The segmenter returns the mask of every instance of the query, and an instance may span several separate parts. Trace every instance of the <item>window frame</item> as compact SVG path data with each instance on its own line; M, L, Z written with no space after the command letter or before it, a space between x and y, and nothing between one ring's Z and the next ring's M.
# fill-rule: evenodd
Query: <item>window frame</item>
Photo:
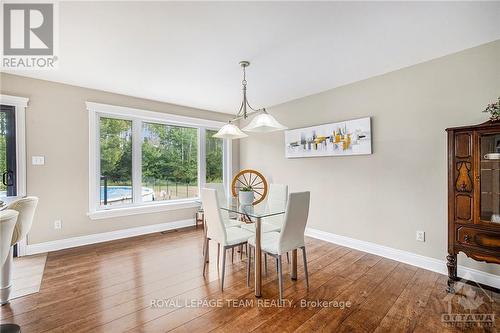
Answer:
M198 194L206 183L206 130L218 130L226 123L222 122L139 109L91 102L86 102L86 107L89 112L89 211L87 215L92 219L100 219L121 216L199 207L201 202L199 196L194 198L146 202L141 202L142 184L142 129L142 123L152 123L193 128L197 129L198 139ZM133 202L127 205L100 207L100 117L128 120L132 122L132 184ZM227 191L232 171L232 141L225 139L223 146L223 179L224 187Z

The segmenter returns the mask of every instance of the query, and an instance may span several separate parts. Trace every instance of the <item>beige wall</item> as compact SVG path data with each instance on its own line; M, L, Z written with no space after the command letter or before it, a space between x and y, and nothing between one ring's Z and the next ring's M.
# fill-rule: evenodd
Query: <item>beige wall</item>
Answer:
M40 200L34 223L28 239L29 244L141 226L194 218L194 209L189 209L98 220L90 220L87 216L89 198L88 193L88 112L85 106L86 101L96 102L214 120L225 121L231 116L223 114L136 98L89 89L1 73L1 94L29 97L29 105L26 112L27 154L28 159L27 174L27 194L39 196ZM32 166L30 162L33 155L45 155L45 166ZM238 144L233 149L235 171L238 167ZM53 230L54 220L62 219L62 230Z
M251 136L240 141L240 166L259 169L274 182L289 184L291 191L311 190L311 208L308 226L317 229L416 253L442 260L446 257L447 203L446 128L459 125L477 124L487 120L487 116L481 112L487 103L495 101L500 93L500 41L488 44L448 56L273 107L269 111L290 128L295 128L368 116L372 116L373 155L363 156L286 159L284 155L284 136L282 132ZM500 266L471 263L468 259L466 265L499 274ZM416 230L425 230L426 242L422 243L415 240Z

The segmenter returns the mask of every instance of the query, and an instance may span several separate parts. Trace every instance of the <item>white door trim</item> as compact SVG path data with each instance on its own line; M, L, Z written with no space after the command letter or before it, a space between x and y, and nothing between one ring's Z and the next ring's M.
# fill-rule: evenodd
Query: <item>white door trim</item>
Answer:
M15 110L16 132L16 166L17 196L25 196L27 192L26 191L26 127L25 109L28 107L29 98L0 94L0 104L5 105L14 106ZM25 238L18 243L18 255L22 256L26 254L26 249L27 239Z

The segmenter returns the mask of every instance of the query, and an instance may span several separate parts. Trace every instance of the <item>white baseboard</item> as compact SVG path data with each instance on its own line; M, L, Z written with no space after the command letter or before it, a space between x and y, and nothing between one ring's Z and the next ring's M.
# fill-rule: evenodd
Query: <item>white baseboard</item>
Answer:
M195 225L195 219L187 219L178 221L144 226L131 228L108 232L88 235L40 243L32 244L28 244L26 248L26 255L29 255L54 251L75 247L92 244L109 241L141 235L175 229L187 227Z
M322 240L373 254L422 268L442 274L447 275L447 269L445 261L389 247L373 243L355 239L326 232L311 228L306 228L305 234L310 237ZM465 267L458 266L458 276L473 281L497 288L500 288L500 276Z

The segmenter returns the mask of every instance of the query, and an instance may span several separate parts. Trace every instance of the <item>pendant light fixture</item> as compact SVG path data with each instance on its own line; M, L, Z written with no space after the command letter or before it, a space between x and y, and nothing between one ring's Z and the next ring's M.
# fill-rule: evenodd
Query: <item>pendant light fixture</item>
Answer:
M243 99L238 112L235 118L229 121L229 123L223 126L213 137L227 139L237 139L249 136L242 131L263 133L264 132L270 132L287 129L287 127L281 124L263 108L261 109L254 109L249 103L247 99L246 92L247 81L246 80L246 69L251 63L247 61L241 61L240 65L243 71L242 89L243 93ZM255 116L249 124L241 130L231 122L241 119L246 119L250 116ZM247 108L251 109L249 112Z
M212 136L216 138L227 139L238 139L248 137L248 135L243 132L235 125L230 122L229 123L224 125L217 133Z

